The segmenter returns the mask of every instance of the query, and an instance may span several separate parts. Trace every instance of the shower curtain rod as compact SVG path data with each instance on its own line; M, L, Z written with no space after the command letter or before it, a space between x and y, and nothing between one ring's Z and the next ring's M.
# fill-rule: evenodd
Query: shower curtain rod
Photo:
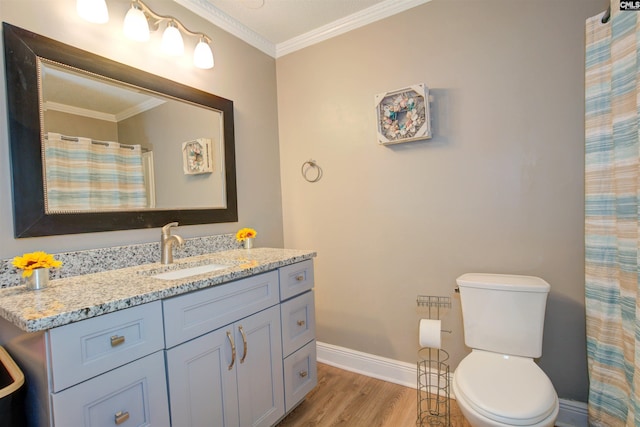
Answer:
M59 135L62 140L73 142L78 142L80 138L76 137L72 137L63 135ZM96 145L109 146L109 142L96 140L91 139L91 143ZM123 144L119 144L119 145L122 148L132 149L136 148L132 145ZM141 146L141 151L145 152L150 150ZM45 135L45 139L48 139L48 135Z
M601 20L602 23L604 24L608 22L610 18L611 14L611 5L609 5L606 10Z

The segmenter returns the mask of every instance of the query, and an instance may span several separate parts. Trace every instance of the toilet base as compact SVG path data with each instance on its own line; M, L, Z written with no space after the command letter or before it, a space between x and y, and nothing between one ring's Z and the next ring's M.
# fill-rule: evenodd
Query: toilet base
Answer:
M463 399L459 398L460 394L456 392L456 385L454 380L453 385L453 390L457 404L463 415L472 427L513 427L513 424L506 424L495 421L485 417L482 415L474 411ZM545 419L538 423L532 425L528 425L525 427L553 427L557 418L559 411L559 404L557 404L554 412Z

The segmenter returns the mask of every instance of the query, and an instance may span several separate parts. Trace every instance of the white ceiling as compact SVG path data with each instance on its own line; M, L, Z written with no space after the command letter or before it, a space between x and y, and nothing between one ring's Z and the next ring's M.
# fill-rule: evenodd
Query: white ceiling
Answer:
M179 4L266 53L276 58L302 48L327 39L431 1L432 0L174 0Z

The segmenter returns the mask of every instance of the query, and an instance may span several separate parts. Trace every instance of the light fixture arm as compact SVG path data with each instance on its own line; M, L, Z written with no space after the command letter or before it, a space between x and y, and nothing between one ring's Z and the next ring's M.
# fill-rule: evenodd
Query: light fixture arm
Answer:
M165 22L173 23L175 25L184 33L204 40L208 43L212 42L211 38L205 34L200 32L194 32L185 27L179 20L172 16L158 14L153 11L145 4L140 0L132 0L132 4L138 7L142 10L154 31L158 29L160 23ZM150 21L154 19L154 22Z

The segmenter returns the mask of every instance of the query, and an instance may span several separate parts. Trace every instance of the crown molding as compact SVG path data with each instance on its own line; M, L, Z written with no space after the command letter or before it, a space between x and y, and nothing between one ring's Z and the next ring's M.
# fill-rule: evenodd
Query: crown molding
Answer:
M47 110L61 112L78 116L116 123L144 112L165 103L165 101L153 98L148 99L148 100L131 107L116 114L112 114L83 108L71 105L48 101L43 102L43 110Z
M368 8L335 21L311 31L276 45L276 58L334 37L377 21L381 20L417 6L430 2L432 0L387 0Z
M431 1L432 0L387 0L363 10L276 45L220 10L206 0L173 0L177 3L265 53L275 58L282 56L361 27Z
M74 115L84 117L115 123L117 120L115 115L101 112L93 110L86 109L75 106L68 105L50 101L44 101L42 107L44 111L55 111Z

